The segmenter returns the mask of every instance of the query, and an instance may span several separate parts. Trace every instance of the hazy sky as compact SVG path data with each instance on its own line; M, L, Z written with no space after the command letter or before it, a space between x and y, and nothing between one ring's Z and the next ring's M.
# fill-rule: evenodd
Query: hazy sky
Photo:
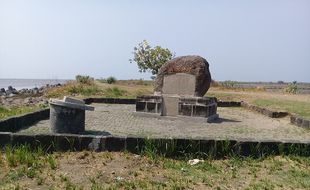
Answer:
M117 1L75 0L0 0L0 78L73 78L78 74L87 74L96 78L114 76L119 79L142 78L149 79L150 73L143 74L139 73L136 64L132 64L128 61L132 56L133 47L146 38L152 46L158 45L169 48L178 56L194 54L201 55L209 61L212 78L217 80L262 81L294 80L310 82L310 0L230 0L224 1L190 0L159 0L153 1L121 0Z

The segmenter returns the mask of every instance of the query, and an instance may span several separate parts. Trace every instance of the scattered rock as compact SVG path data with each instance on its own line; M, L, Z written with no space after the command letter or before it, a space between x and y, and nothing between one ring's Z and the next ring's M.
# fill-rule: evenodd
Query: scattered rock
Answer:
M190 165L196 165L196 164L204 162L204 160L196 159L192 159L194 160L189 160L188 163Z
M11 91L13 91L14 88L12 86L8 86L8 90Z
M59 83L60 84L41 86L43 87L37 88L39 87L31 88L32 89L25 88L18 90L11 86L8 86L7 91L5 88L1 88L0 91L0 104L9 107L14 106L29 105L44 104L48 104L48 99L42 96L47 90L47 89L56 87L61 86L63 85Z

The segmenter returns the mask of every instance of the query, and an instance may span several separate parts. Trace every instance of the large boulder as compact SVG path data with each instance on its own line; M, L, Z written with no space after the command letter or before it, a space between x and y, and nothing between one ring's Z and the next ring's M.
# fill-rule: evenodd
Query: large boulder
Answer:
M164 77L168 75L179 73L185 73L194 75L196 77L195 92L195 96L203 97L208 90L210 86L211 80L211 75L209 69L209 65L207 61L203 57L194 55L189 55L191 56L183 56L177 57L171 60L166 62L160 69L157 75L154 86L154 94L157 95L161 95L162 93Z

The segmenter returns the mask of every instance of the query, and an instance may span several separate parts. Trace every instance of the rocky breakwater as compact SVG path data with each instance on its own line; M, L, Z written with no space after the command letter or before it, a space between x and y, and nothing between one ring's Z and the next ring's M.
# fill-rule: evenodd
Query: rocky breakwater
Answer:
M46 91L50 88L52 88L62 86L62 84L58 83L60 84L50 85L48 84L44 86L40 87L35 87L30 89L26 88L18 90L17 91L14 87L10 86L9 85L7 89L1 88L0 91L0 105L8 106L9 107L13 106L28 105L33 105L43 103L43 104L47 104L48 103L48 99L43 96Z

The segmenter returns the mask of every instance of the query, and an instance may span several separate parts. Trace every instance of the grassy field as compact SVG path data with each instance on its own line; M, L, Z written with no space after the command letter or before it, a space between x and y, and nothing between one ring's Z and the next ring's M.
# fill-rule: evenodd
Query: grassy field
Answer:
M285 110L291 113L294 113L305 118L306 118L310 119L310 102L298 101L297 99L296 101L290 100L281 100L273 98L271 99L257 99L253 101L253 103L259 106L265 107L269 107L273 109L280 110Z
M110 84L96 80L91 84L84 84L75 82L71 82L61 87L50 89L45 96L50 97L61 97L65 95L74 95L80 97L94 96L107 97L121 97L134 98L139 95L148 94L152 94L152 83L149 81L136 80L118 81L116 83Z
M247 90L247 91L238 90L234 89L228 89L210 88L206 96L214 96L221 100L226 101L245 101L255 105L269 108L274 110L285 111L310 119L310 94L293 94L274 92L255 91L255 90L251 91Z
M4 107L0 105L0 119L3 119L11 116L18 115L25 113L31 112L43 108L42 106L22 106L8 107Z
M310 158L297 156L271 156L255 159L251 158L229 157L222 159L206 159L194 166L187 163L192 157L167 158L159 155L144 153L138 155L126 152L91 152L87 151L79 152L55 152L49 154L40 149L32 150L27 146L7 147L0 152L0 189L90 189L94 190L109 189L246 189L250 190L267 189L310 189Z

